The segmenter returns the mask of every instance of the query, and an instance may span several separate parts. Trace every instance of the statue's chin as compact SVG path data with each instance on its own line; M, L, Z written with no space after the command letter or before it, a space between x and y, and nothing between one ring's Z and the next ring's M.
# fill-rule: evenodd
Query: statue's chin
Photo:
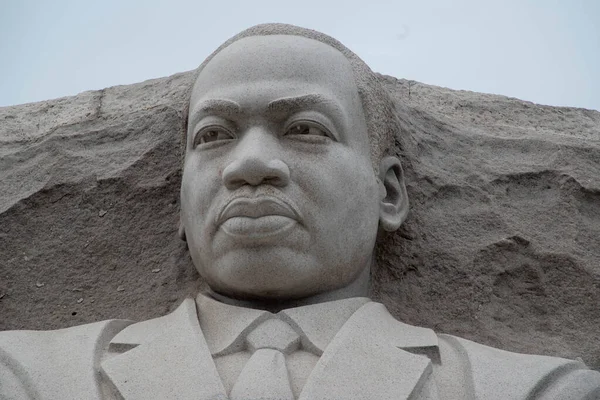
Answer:
M311 255L293 250L285 247L272 248L242 249L228 253L214 261L200 272L210 287L216 292L232 298L255 300L259 299L274 300L296 299L313 295L321 292L335 289L335 287L345 283L339 280L340 274L333 280L328 278L327 268L320 265Z
M300 273L292 268L287 268L283 267L278 271L269 270L261 268L237 268L229 274L223 274L221 282L215 282L207 279L209 286L217 292L232 298L249 299L256 300L260 299L271 300L281 300L296 299L313 295L322 291L326 291L331 289L322 283L318 277ZM287 274L288 279L284 278Z

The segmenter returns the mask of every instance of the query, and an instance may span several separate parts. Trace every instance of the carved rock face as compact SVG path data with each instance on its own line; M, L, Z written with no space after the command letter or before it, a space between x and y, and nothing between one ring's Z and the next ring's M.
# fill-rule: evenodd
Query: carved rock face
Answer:
M340 52L320 42L295 36L260 36L239 40L217 54L200 73L191 98L187 146L181 192L182 220L194 264L213 290L226 295L250 298L293 299L327 292L348 286L369 268L378 227L381 189L372 167L365 118L350 64Z
M378 76L393 97L406 134L399 136L412 212L400 231L384 242L372 293L400 320L509 350L583 359L591 368L600 369L600 348L596 339L600 318L600 147L597 139L600 126L599 111L538 105L512 98L436 87L386 76ZM196 74L190 72L131 85L119 86L43 102L0 108L0 329L55 329L112 318L143 320L163 315L197 292L198 277L183 243L176 236L179 213L181 110Z

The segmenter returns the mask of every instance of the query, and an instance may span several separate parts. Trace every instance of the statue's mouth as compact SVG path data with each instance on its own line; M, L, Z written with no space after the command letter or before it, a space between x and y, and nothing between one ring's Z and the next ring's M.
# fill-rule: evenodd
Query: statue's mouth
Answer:
M256 197L237 197L227 203L217 218L217 226L221 228L227 233L233 236L254 237L259 237L277 235L286 231L301 220L299 212L288 202L282 199L276 197L263 195Z

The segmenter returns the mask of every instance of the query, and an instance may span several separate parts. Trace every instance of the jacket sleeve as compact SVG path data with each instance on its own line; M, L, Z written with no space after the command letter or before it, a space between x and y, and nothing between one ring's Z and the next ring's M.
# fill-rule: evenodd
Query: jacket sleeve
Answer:
M600 373L589 369L582 362L555 357L523 354L501 350L449 335L439 335L441 361L436 375L443 377L438 384L446 382L461 381L467 398L496 400L554 400L596 400L600 399Z
M547 381L546 383L539 388L540 390L532 395L532 399L546 400L557 399L597 400L600 399L600 372L587 369L581 369L570 369L563 374Z
M0 399L100 399L100 389L98 380L98 366L102 355L106 349L111 338L119 331L130 323L126 321L111 320L76 327L50 331L12 331L0 332Z

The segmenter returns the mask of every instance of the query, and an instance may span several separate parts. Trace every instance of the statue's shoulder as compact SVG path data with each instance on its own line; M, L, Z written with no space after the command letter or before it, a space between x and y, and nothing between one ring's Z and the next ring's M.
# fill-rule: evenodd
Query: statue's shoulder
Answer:
M589 369L582 362L555 357L517 353L502 350L450 335L438 334L438 345L441 359L436 371L437 379L442 382L460 382L468 392L474 393L476 398L497 399L585 399L600 398L600 373Z
M107 391L111 393L112 389L104 386L104 380L100 379L100 366L108 360L142 343L150 341L170 328L176 329L183 319L195 317L195 304L193 299L186 299L176 310L165 316L139 322L123 320L109 320L57 330L41 331L25 330L0 332L0 399L101 399Z
M121 320L107 320L63 329L44 331L25 330L0 332L0 398L69 398L68 394L90 393L97 384L97 365L100 357L110 341L115 335L132 322Z
M133 323L123 329L115 335L110 341L111 348L117 352L121 352L137 346L141 344L149 342L158 337L167 333L175 327L181 326L185 320L192 321L192 325L198 323L197 311L194 299L190 298L186 298L176 309L166 315L143 321Z

